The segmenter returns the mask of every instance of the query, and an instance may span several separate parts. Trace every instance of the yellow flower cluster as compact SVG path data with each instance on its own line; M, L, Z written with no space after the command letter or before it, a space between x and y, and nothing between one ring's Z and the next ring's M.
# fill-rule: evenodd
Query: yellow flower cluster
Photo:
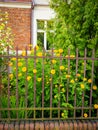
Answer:
M37 56L42 57L42 52L38 52L40 53L37 53Z
M52 69L51 71L51 75L52 73L54 76L55 72L55 69Z
M63 49L59 49L58 51L59 53L63 53Z
M81 89L84 89L85 88L84 84L80 84Z
M94 108L97 109L98 109L98 104L94 104Z
M84 113L84 117L87 118L88 116L88 114L86 113Z
M70 75L66 75L66 78L70 78Z
M93 87L93 90L97 90L97 86L95 84Z
M11 74L13 73L9 74L9 78L13 79L11 78L13 78L13 74Z
M74 83L76 82L72 79L71 81L70 79L70 83Z
M19 72L18 77L21 77L22 75L22 73L20 73Z
M35 69L33 69L33 73L36 74L37 72L37 70Z
M9 66L12 66L14 64L11 62L9 62Z
M60 70L64 70L66 68L64 66L60 66Z
M88 83L92 83L92 79L88 79Z
M28 82L31 78L31 76L27 76L27 80Z
M22 62L18 62L18 66L22 66Z
M56 60L52 60L52 63L55 64L56 62Z
M26 66L25 68L24 66L22 69L22 72L26 72L27 70Z
M26 52L24 51L22 51L22 56L26 56Z
M43 78L38 78L37 80L39 83L42 79Z

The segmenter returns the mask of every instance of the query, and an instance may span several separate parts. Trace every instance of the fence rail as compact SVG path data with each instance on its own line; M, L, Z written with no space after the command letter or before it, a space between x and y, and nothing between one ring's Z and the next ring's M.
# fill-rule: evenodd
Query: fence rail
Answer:
M68 55L64 55L62 48L58 50L53 50L50 52L45 52L45 49L41 50L37 48L33 49L28 53L27 49L20 54L18 49L16 49L16 52L10 54L10 51L8 47L7 53L0 55L0 121L7 120L54 120L77 119L98 119L98 87L97 89L98 81L98 57L95 57L95 52L96 51L92 50L92 55L88 56L88 53L86 49L84 51L84 55L82 56L78 49L73 53L68 49Z

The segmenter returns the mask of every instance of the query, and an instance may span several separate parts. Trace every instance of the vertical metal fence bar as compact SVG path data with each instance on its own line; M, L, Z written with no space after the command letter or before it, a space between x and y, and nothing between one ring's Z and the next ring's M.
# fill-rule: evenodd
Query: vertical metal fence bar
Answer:
M52 74L49 76L51 77L50 86L50 120L52 117L52 108L51 110L52 106L52 92L53 80L52 82L53 78ZM51 61L53 58L53 53L54 53L52 48L52 52ZM51 65L51 69L53 69L52 63Z
M77 91L75 86L74 95L74 118L76 118L76 108L75 110L76 106L76 97L77 99L76 91ZM78 66L78 49L76 49L76 80L77 78ZM77 80L76 81L77 83Z
M36 109L35 111L36 107L36 73L34 73L34 121L36 117ZM34 49L34 69L36 69L36 57L37 59L36 52L36 46Z
M70 75L70 49L68 49L68 75ZM67 93L66 97L66 101L68 104L69 92L69 77L67 80L67 91L66 95Z
M27 79L28 73L27 75L28 71L28 62L27 51L27 47L25 48L26 56L25 60L26 64L26 68L27 68L26 72L26 76L24 77L26 77L25 86L26 93L25 94L25 106L26 108L25 113L25 117L27 120L27 108L28 102L27 98L28 94L28 83Z
M90 95L90 108L93 106L92 105L92 90L93 84L94 72L94 62L95 54L95 50L93 48L92 53L92 65L91 74L91 78L92 82L91 82ZM89 108L89 117L91 117L91 108L90 110Z
M19 104L18 91L18 47L16 47L16 107L17 109ZM19 114L18 113L20 112L16 111L16 115L17 119L19 118Z
M59 88L58 93L59 91L59 96L61 97L60 90L61 92L60 88L61 78L62 73L61 75L61 70L59 70L59 78L60 76L59 81ZM58 117L60 120L60 100L61 98L59 98L58 105ZM60 57L60 67L62 64L62 55L61 53L59 59Z
M2 99L2 78L1 67L0 70L0 108L2 108L1 97ZM0 112L0 119L1 117L1 110Z
M45 65L44 61L45 51L43 48L43 52L42 65L42 108L45 108L44 107L44 63ZM44 117L44 110L42 109L42 120Z
M0 108L2 108L1 97L2 99L2 69L0 67ZM2 116L2 112L0 110L0 119ZM2 58L1 56L0 58Z
M84 78L86 78L86 61L87 49L85 47L84 54ZM82 110L81 115L83 118L84 108L83 110L84 106L84 90L82 93Z
M10 79L9 75L10 73L10 69L9 64L10 58L8 58L8 64L7 68L8 78L8 120L10 120L10 109L9 111L10 105ZM9 57L9 47L7 47L7 54Z

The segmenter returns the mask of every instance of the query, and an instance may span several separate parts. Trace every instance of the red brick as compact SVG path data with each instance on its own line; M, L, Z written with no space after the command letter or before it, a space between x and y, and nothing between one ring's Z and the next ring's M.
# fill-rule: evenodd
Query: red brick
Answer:
M65 123L61 122L60 122L59 126L60 124L59 128L60 130L64 130L64 124Z
M21 49L25 48L25 46L29 46L27 45L31 43L31 9L15 8L10 8L4 7L6 8L2 7L1 6L0 11L1 9L3 13L4 12L7 11L9 15L9 20L8 24L11 28L12 29L12 33L15 35L14 38L14 45L17 46L18 44L20 50Z
M49 122L46 122L45 125L45 130L50 130L50 126Z
M59 126L58 122L55 122L55 130L59 130Z
M37 122L35 124L35 130L39 130L40 126L40 124L41 123Z
M74 130L78 130L78 126L76 120L73 125L74 129Z
M3 129L4 124L0 124L0 130L4 130Z
M4 130L8 130L9 126L7 123L4 125Z
M56 129L55 128L54 122L50 122L50 130Z
M42 122L40 122L40 130L44 130L44 123Z
M34 123L31 123L29 124L30 130L35 130L34 125Z
M68 122L64 122L64 124L65 130L69 130L69 123Z

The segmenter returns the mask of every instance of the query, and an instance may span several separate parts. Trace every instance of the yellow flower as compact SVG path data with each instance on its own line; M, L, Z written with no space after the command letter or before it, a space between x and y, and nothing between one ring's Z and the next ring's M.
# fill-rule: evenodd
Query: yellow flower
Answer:
M82 90L83 89L85 88L84 84L80 84Z
M62 85L64 84L60 84L60 87L64 86Z
M65 92L65 90L66 89L62 88L62 92Z
M57 51L59 50L54 50L55 53L59 52Z
M95 84L93 87L93 90L97 90L97 86Z
M33 54L34 53L34 49L33 48L30 52L30 54Z
M78 77L82 76L78 73L75 75Z
M54 97L56 100L57 96L57 95L55 95Z
M68 68L64 68L67 70L68 70Z
M19 72L18 77L21 77L22 75L22 73L20 73Z
M98 104L94 104L94 108L97 109L98 109Z
M25 67L23 67L22 70L22 72L26 72L27 68Z
M64 117L64 113L61 113L61 116Z
M55 55L59 57L60 55L60 53L58 53Z
M51 71L51 74L55 75L53 74L55 74L55 70L53 68Z
M66 78L70 78L70 75L66 75Z
M39 46L37 45L35 47L37 51L39 48Z
M92 83L92 79L88 79L88 83Z
M84 113L84 117L87 118L88 116L88 114L86 113Z
M9 66L12 66L14 64L11 62L10 61Z
M58 49L59 53L63 53L63 49L59 49L59 51Z
M30 47L32 47L32 44L27 45Z
M40 53L37 53L37 56L42 57L42 52L38 52Z
M67 55L64 57L68 58L70 56Z
M76 56L74 55L70 55L71 58L74 58Z
M52 63L55 64L56 62L56 60L52 60Z
M36 69L33 69L33 72L34 74L38 72L37 71Z
M60 66L60 70L64 70L65 67L64 66Z
M73 79L69 82L71 83L74 83L75 81Z
M24 50L22 53L22 56L26 56L26 52Z
M31 76L27 76L27 80L28 82L31 78Z
M13 79L11 78L13 78L13 74L9 74L9 78Z
M57 83L55 86L56 87L58 87Z
M22 62L18 62L18 66L22 66Z
M83 78L83 81L87 81L87 78Z
M13 61L14 61L17 59L15 58L10 59Z
M37 80L39 83L42 79L43 78L38 78Z

